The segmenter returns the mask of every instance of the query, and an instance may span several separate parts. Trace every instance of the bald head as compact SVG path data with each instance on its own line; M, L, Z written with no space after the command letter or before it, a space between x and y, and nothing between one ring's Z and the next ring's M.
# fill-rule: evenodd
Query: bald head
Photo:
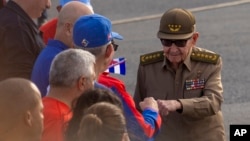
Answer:
M20 121L23 121L22 116L28 111L32 111L41 101L41 96L39 91L37 87L31 81L21 78L9 78L11 79L7 79L0 82L0 120L0 140L3 135L6 134L11 131L18 126Z
M86 15L93 14L93 10L87 5L81 2L77 1L72 1L70 2L69 2L65 5L63 7L59 13L58 17L58 21L57 25L56 32L54 39L58 40L64 43L67 47L72 48L73 46L73 35L72 30L73 32L73 26L76 20L81 16Z
M94 13L92 9L87 5L81 2L77 1L73 1L69 2L65 5L63 7L59 13L58 18L58 24L61 25L67 23L67 22L74 23L80 16L92 14Z

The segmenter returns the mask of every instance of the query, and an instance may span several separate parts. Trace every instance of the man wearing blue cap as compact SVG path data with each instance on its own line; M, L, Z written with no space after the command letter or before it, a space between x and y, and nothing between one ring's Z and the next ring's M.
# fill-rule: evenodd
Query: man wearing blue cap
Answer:
M113 44L113 39L118 39L120 40L124 38L116 32L112 32L112 26L110 20L103 16L97 14L93 14L80 17L76 22L73 29L73 37L74 43L76 48L80 48L89 51L96 56L96 67L97 77L99 73L99 77L99 82L103 84L108 87L113 89L116 95L121 98L123 104L127 125L128 132L132 141L139 140L151 140L157 133L161 125L161 119L158 112L158 106L156 101L152 97L146 98L144 100L140 105L143 112L141 115L136 109L133 99L130 94L126 92L126 87L125 89L124 83L119 80L108 75L100 75L102 73L106 70L114 56L114 53L117 49L117 45Z

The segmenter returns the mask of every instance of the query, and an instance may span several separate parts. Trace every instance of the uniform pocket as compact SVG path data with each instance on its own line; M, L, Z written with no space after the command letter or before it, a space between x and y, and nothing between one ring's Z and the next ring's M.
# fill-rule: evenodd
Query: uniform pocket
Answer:
M203 89L196 89L194 90L184 90L184 98L192 98L199 97L203 96Z

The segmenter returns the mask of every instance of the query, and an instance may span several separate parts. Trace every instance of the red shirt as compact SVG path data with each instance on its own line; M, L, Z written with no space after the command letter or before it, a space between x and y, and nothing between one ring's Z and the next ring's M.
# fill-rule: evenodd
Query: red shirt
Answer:
M55 19L52 19L46 23L42 25L39 29L42 33L42 37L45 44L47 45L49 39L54 39L54 38L56 31L57 23L58 19L57 18L53 18Z
M62 141L64 140L63 136L64 138L65 125L70 119L72 117L72 113L70 111L70 107L69 107L64 103L53 98L49 97L45 97L41 100L43 101L44 109L43 113L44 115L44 130L42 136L42 140L40 141Z

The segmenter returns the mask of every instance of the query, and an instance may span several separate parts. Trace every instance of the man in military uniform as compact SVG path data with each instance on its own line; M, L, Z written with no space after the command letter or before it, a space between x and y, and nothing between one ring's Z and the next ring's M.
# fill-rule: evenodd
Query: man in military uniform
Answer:
M134 96L135 104L139 107L138 103L146 97L153 97L157 100L160 112L162 116L163 122L161 131L156 138L156 141L225 141L225 134L223 118L221 110L221 105L223 101L221 76L222 62L221 57L217 54L211 51L197 47L195 46L199 36L195 29L196 23L195 18L191 12L187 10L178 8L174 8L165 12L161 18L159 30L157 36L160 40L164 50L143 55L140 58L140 63L137 76L137 83Z

